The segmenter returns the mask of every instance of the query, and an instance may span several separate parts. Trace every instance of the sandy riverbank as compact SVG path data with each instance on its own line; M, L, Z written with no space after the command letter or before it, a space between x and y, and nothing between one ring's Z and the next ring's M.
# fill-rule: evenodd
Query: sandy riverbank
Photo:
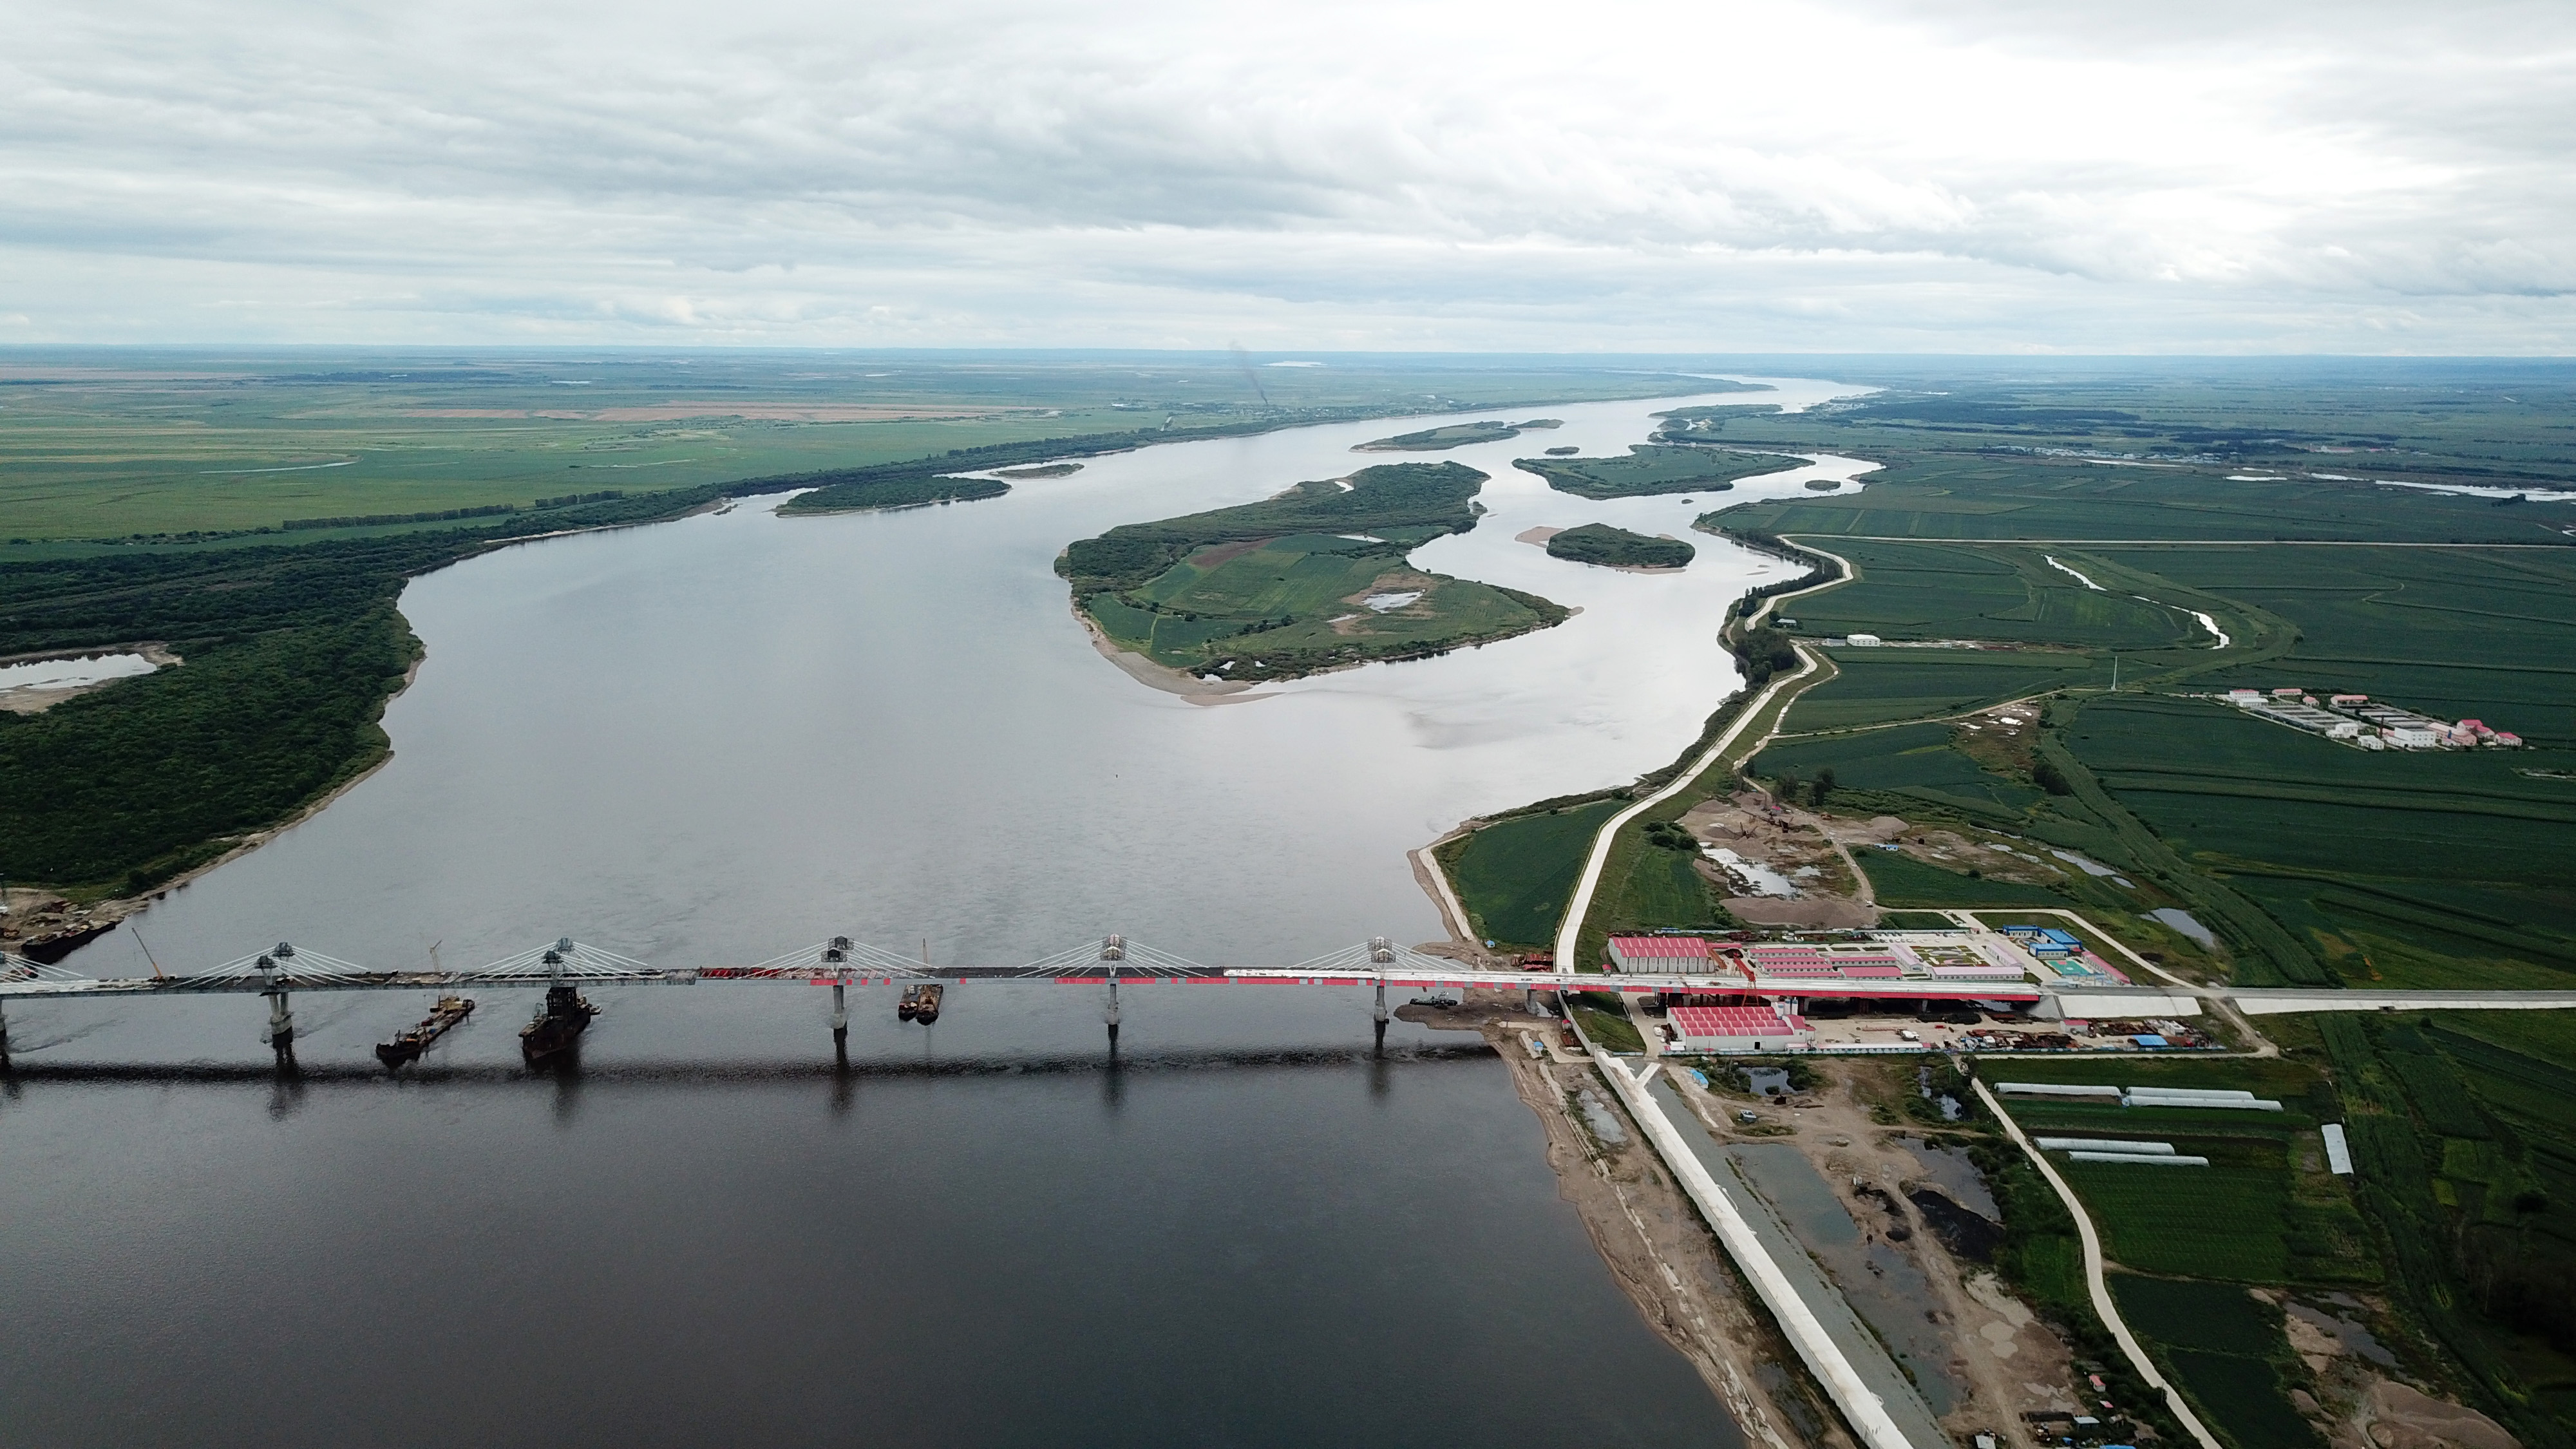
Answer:
M104 688L121 680L109 679L57 687L22 687L0 690L0 711L22 714L38 714L58 703ZM88 649L67 655L59 652L30 654L0 659L0 664L34 663L66 658L90 658L105 654L136 653L158 668L182 665L184 660L157 641L106 649ZM121 676L127 678L149 676Z
M1271 696L1246 693L1254 688L1251 684L1232 681L1215 681L1157 664L1146 657L1117 647L1104 630L1077 605L1072 614L1083 626L1095 650L1139 682L1158 690L1180 696L1195 704L1214 705L1240 702Z
M1753 1297L1652 1153L1620 1116L1622 1141L1612 1142L1575 1120L1582 1092L1589 1091L1606 1104L1612 1096L1589 1065L1533 1060L1519 1042L1522 1034L1495 1025L1486 1029L1511 1072L1516 1090L1547 1131L1549 1162L1559 1175L1560 1193L1576 1210L1614 1279L1656 1331L1689 1359L1753 1449L1823 1446L1847 1449L1854 1443L1783 1339L1753 1305Z

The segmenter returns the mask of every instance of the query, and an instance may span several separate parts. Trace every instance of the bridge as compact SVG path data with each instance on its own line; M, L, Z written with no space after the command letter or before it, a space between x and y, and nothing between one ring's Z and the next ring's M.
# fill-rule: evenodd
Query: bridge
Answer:
M1624 994L1760 996L1794 1009L1802 997L1918 1003L1938 998L1972 999L2049 1017L2133 1018L2198 1014L2209 1001L2227 1001L2250 1015L2288 1012L2576 1008L2576 991L2349 991L2184 985L2130 986L1981 982L1972 985L1896 980L1793 982L1706 971L1603 973L1474 967L1395 944L1385 936L1284 966L1212 966L1112 935L1017 965L938 965L840 936L752 964L663 968L567 937L472 969L380 970L286 943L196 973L104 978L0 953L0 1067L8 1062L7 1004L35 1000L125 1001L225 994L257 995L269 1003L266 1040L285 1059L295 1038L292 996L311 992L532 989L602 985L691 986L708 982L793 983L830 987L834 1040L847 1040L847 988L921 983L1018 982L1105 987L1104 1019L1114 1046L1120 1025L1120 989L1160 984L1374 987L1376 1031L1381 1044L1389 1018L1386 990L1608 991Z

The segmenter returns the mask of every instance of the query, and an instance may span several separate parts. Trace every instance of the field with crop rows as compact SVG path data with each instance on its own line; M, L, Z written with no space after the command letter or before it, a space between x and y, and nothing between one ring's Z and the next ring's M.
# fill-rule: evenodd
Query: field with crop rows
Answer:
M2559 864L2576 853L2576 782L2522 774L2529 756L2501 751L2369 754L2248 717L2216 703L2138 697L2089 703L2069 735L2068 746L2128 808L2180 852L2241 879L2354 976L2405 965L2410 985L2457 987L2538 984L2532 969L2576 972L2576 898ZM2412 955L2384 960L2347 939L2356 934L2411 943ZM2501 956L2525 963L2502 974L2474 963ZM2449 973L2421 957L2428 952L2460 961Z
M2047 564L2050 550L1840 540L1830 546L1856 567L1856 580L1797 603L1803 633L1830 636L1862 631L1901 640L1959 639L2043 643L2090 648L2147 649L2207 640L2187 613L2139 600L2109 587L2087 588L2081 579Z
M1942 722L1891 727L1854 734L1777 741L1757 755L1748 768L1756 778L1777 779L1787 775L1808 781L1831 769L1837 790L1881 793L1931 801L1981 815L2016 819L2042 792L1985 770L1951 745L1952 726Z
M2287 1396L2286 1373L2296 1368L2286 1349L2281 1310L2232 1285L2122 1273L2109 1280L2125 1321L2156 1348L2156 1357L2172 1369L2203 1414L2226 1441L2243 1449L2312 1449L2316 1439Z
M2576 748L2576 549L2172 549L2104 550L2110 558L2277 613L2297 626L2298 644L2282 659L2209 676L2210 687L2299 685L2317 693L2358 692L2447 719L2480 718L2542 747Z
M1502 943L1526 947L1550 947L1594 833L1627 802L1609 799L1508 820L1481 829L1441 854L1459 898L1485 936Z
M2576 522L2576 511L2563 504L2500 510L2487 500L2423 493L2394 497L2392 491L2356 483L2299 479L2252 486L2210 474L2088 467L2080 463L1916 456L1895 462L1858 494L1748 503L1722 512L1718 522L1783 535L1833 535L1934 540L2223 540L2262 542L2285 539L2388 541L2417 539L2557 543L2558 528ZM1731 426L1754 438L1769 427L1758 421Z
M1801 695L1794 710L1794 729L1807 732L1966 713L2057 689L2107 686L2112 675L2109 657L2057 650L1976 651L1839 648L1828 652L1840 673Z

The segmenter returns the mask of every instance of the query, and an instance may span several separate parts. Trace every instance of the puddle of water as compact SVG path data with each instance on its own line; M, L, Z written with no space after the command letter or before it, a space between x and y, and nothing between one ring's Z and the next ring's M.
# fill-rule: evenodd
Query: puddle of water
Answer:
M2062 849L2054 849L2050 852L2058 858L2075 865L2087 875L2098 878L2112 877L2116 874L2112 869L2078 853Z
M1956 1257L1976 1263L1991 1263L2004 1238L2001 1224L1967 1210L1947 1196L1931 1187L1918 1187L1906 1194L1944 1247Z
M2397 1362L2396 1356L2376 1339L2366 1326L2350 1318L2331 1314L2297 1301L2290 1301L2285 1306L2286 1311L2306 1322L2336 1336L2346 1348L2373 1363L2393 1368Z
M0 691L28 688L58 688L82 686L151 673L157 666L140 654L122 653L33 661L0 666Z
M1940 1326L1929 1320L1924 1305L1934 1300L1929 1282L1901 1250L1888 1243L1866 1240L1839 1195L1795 1148L1782 1144L1746 1144L1726 1149L1747 1180L1769 1201L1901 1365L1935 1415L1946 1415L1956 1406L1963 1388L1948 1375L1951 1353Z
M2000 1208L1970 1154L1964 1149L1941 1146L1914 1138L1900 1138L1899 1142L1921 1166L1921 1177L1964 1208L1990 1219L2000 1220Z
M1787 877L1761 864L1746 860L1729 847L1705 847L1705 852L1728 873L1740 880L1753 895L1794 898L1801 894L1797 886Z
M2187 910L2167 907L2145 913L2145 917L2166 925L2194 941L2205 949L2213 949L2216 944L2214 935Z
M1628 1140L1624 1125L1599 1094L1587 1086L1578 1095L1578 1104L1595 1136L1605 1145L1620 1145Z
M1748 1067L1742 1069L1750 1087L1756 1093L1767 1096L1785 1094L1789 1089L1789 1075L1784 1069L1774 1068Z

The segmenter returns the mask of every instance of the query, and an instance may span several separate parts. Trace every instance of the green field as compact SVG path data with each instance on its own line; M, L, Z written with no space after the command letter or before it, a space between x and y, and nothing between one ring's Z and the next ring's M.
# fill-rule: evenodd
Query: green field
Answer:
M2186 611L2140 601L2112 584L2146 582L2109 579L2099 565L2070 550L2059 551L1873 542L1835 542L1830 546L1854 565L1858 577L1844 586L1800 602L1797 611L1803 634L1823 636L1864 632L1899 640L1955 639L2135 650L2212 642ZM2103 585L2097 590L2045 562L2052 555Z
M2560 529L2576 523L2576 507L2558 503L2501 508L2486 500L2304 478L2262 485L2230 481L2220 470L2176 471L2089 467L2073 460L2027 461L1900 452L1859 494L1797 497L1739 505L1719 515L1725 525L1787 536L1856 536L1910 540L2083 540L2105 545L2122 540L2242 541L2309 540L2564 543ZM1888 457L1864 440L1844 438L1833 446ZM1732 425L1752 442L1761 422Z
M1782 740L1769 746L1750 763L1749 770L1756 778L1813 780L1829 769L1834 775L1836 789L1902 797L1892 805L1931 804L1991 820L2016 820L2042 796L2038 788L1988 772L1952 745L1953 727L1945 722L1897 726L1853 734Z
M1878 902L1890 906L1932 908L2038 906L2062 909L2077 903L2074 899L2042 886L1971 877L1895 852L1872 850L1855 853L1855 858L1871 880Z
M2108 686L2112 665L2108 656L2049 649L1983 650L1880 650L1841 648L1830 651L1840 674L1801 695L1794 718L1797 730L1822 731L1962 714L2056 690Z
M2317 691L2360 692L2447 719L2477 717L2546 748L2576 748L2576 550L2359 548L2262 550L2169 548L2101 551L2104 557L2249 605L2289 621L2297 633L2296 645L2281 658L2207 677L2213 687L2301 684Z
M1117 643L1175 669L1217 668L1231 679L1287 677L1313 661L1412 654L1520 633L1554 621L1524 599L1492 586L1409 569L1402 546L1371 545L1326 535L1305 534L1267 540L1239 553L1222 546L1192 556L1130 595L1095 594L1087 609Z
M2163 1168L2057 1161L2060 1171L2092 1210L2109 1258L2138 1272L2246 1283L2370 1284L2381 1276L2375 1246L2344 1181L2324 1171L2315 1126L2340 1114L2331 1090L2313 1068L2293 1061L2131 1061L2018 1061L1988 1070L1996 1079L2234 1088L2283 1101L2282 1113L2121 1107L2116 1102L2007 1100L2014 1117L2033 1135L2102 1136L2170 1141L2181 1154L2210 1157L2208 1168Z
M1564 530L1548 538L1545 550L1553 557L1581 563L1614 567L1676 569L1689 565L1697 552L1691 544L1673 539L1647 536L1599 523Z
M1483 828L1441 850L1441 860L1464 907L1483 936L1509 947L1550 949L1589 844L1602 823L1627 802L1613 799L1511 818Z
M2306 1449L2319 1441L2288 1398L2287 1390L2302 1368L2286 1350L2282 1310L2238 1288L2198 1281L2116 1274L2109 1279L2122 1314L2133 1330L2158 1348L2158 1357L2170 1366L2208 1423L2229 1443L2243 1449Z
M1595 500L1722 490L1732 486L1732 480L1801 466L1798 458L1697 447L1649 444L1633 447L1629 454L1616 457L1529 458L1516 460L1515 466L1546 479L1551 488Z
M2564 986L2576 978L2576 897L2562 865L2576 853L2576 781L2530 777L2525 756L2499 751L2366 754L2201 701L2134 697L2087 704L2066 741L2074 754L2127 809L2183 856L2238 883L2350 979L2423 987Z

